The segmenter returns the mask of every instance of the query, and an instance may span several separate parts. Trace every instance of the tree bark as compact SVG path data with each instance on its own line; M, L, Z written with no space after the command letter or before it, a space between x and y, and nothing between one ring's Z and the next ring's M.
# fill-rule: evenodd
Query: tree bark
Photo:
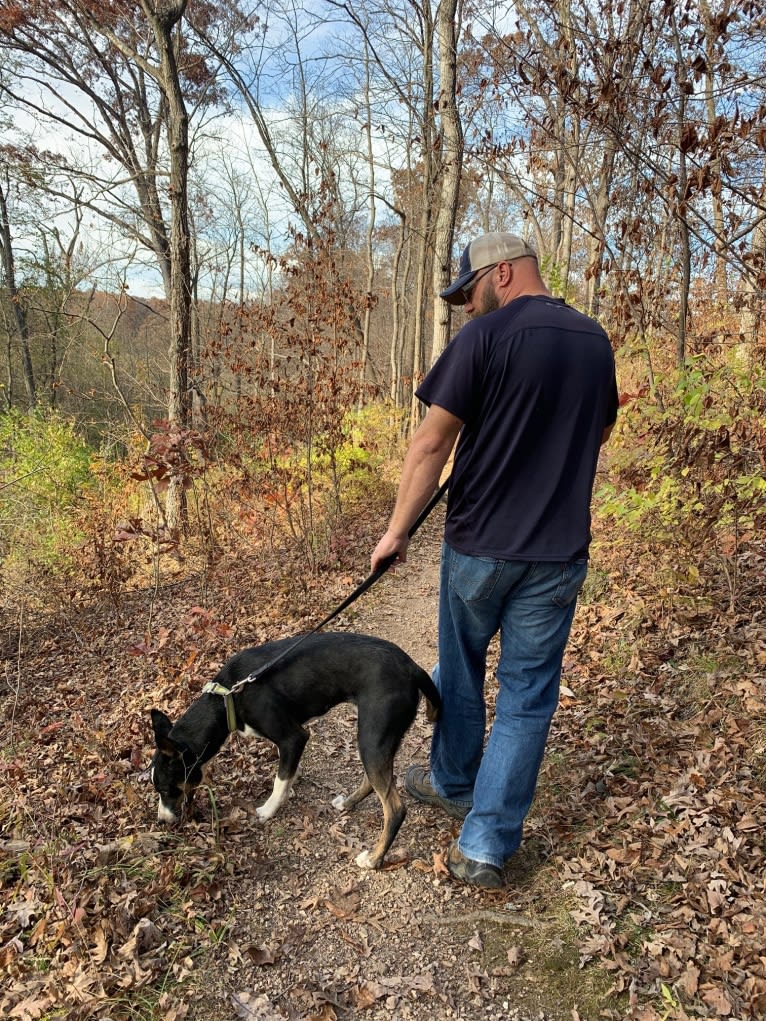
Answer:
M18 334L23 376L27 399L28 408L32 411L37 405L36 382L29 341L29 329L23 300L16 283L15 263L12 238L7 201L7 190L0 183L0 255L2 259L2 267Z
M676 190L676 215L678 227L680 247L680 276L678 310L678 321L676 339L676 363L679 368L683 366L686 360L689 307L689 297L691 281L691 240L687 215L686 200L688 177L686 150L683 139L687 123L686 117L687 95L690 91L675 13L671 13L671 20L676 58L676 74L679 87L677 113L677 133L678 179Z
M440 293L449 283L451 275L451 258L459 198L462 173L463 139L461 119L457 106L457 78L458 0L442 0L438 8L436 27L440 74L438 108L441 124L441 182L434 235L433 290L433 339L431 355L432 365L448 344L451 322L451 306L439 297Z
M424 0L420 9L423 21L422 43L423 101L421 118L422 138L422 200L418 231L416 282L414 306L415 311L411 376L412 390L410 397L410 430L414 431L421 419L422 407L415 397L414 392L425 370L425 351L424 347L427 286L433 256L434 204L434 189L437 172L437 159L434 149L435 123L433 106L434 84L434 28L430 0Z
M712 139L713 151L710 163L711 185L711 207L714 231L713 246L715 254L714 291L718 301L725 303L728 297L728 279L727 274L725 224L723 204L721 196L721 161L718 153L719 145L715 139L717 117L714 70L717 60L715 48L716 35L712 27L710 5L708 0L700 0L700 12L704 22L706 67L703 79L708 135Z

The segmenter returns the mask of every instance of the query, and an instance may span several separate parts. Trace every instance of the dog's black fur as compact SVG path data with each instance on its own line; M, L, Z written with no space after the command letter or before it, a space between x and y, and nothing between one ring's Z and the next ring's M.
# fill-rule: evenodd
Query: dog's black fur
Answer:
M397 645L371 636L342 633L326 633L309 636L259 678L233 694L238 730L273 741L279 749L279 764L272 795L256 812L263 821L272 817L287 798L309 736L303 724L345 701L358 706L358 749L365 773L361 785L349 796L336 798L333 805L347 812L375 790L385 813L382 833L373 851L362 852L356 859L361 867L379 869L407 813L396 789L393 774L394 758L404 735L414 719L421 692L430 704L429 719L436 718L441 698L428 675ZM161 821L177 822L203 778L203 767L221 748L229 734L224 695L202 694L174 725L159 709L150 711L157 748L152 761L152 781L160 796L158 815ZM228 689L280 654L295 638L244 650L225 664L214 681Z

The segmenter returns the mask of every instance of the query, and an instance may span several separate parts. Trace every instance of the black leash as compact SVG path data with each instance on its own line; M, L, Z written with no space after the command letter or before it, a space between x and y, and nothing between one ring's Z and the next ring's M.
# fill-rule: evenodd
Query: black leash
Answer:
M388 557L334 610L310 631L301 636L273 659L232 686L229 694L237 692L246 685L256 680L292 652L296 647L319 631L342 612L381 578L397 560L397 554L393 554ZM408 531L408 538L412 538L448 489L450 478L448 477L430 499Z

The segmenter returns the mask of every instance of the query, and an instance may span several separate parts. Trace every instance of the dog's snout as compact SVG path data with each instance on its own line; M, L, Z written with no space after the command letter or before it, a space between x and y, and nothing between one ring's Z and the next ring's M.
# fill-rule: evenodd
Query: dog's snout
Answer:
M159 800L157 814L158 821L167 825L177 824L180 820L181 816L175 810L164 803L162 799Z

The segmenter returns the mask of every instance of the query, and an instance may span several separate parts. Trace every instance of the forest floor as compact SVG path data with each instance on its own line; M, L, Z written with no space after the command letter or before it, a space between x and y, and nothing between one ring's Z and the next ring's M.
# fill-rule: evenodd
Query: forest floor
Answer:
M247 564L223 564L205 585L187 578L161 593L135 592L114 611L79 610L56 622L13 621L3 628L0 877L0 1016L22 1020L211 1021L333 1021L337 1019L567 1021L603 1018L765 1017L766 1013L766 847L766 726L765 558L753 555L740 608L651 602L640 578L653 570L624 544L597 543L565 661L562 696L523 845L508 867L508 888L486 894L454 883L442 856L458 827L439 810L407 800L408 816L381 872L361 871L353 859L378 833L381 812L374 797L344 816L330 802L359 781L352 709L344 706L314 723L301 778L283 811L265 825L254 814L270 792L276 763L272 745L234 736L216 758L210 786L197 792L195 818L179 829L160 829L147 769L152 750L148 710L158 705L176 719L225 658L247 643L294 634L324 616L364 575L365 566L306 586L300 614L275 565L270 579L247 573ZM436 657L438 566L443 511L439 508L412 543L409 563L388 574L333 626L394 640L429 671ZM396 759L399 782L408 763L427 761L430 732L422 707Z

